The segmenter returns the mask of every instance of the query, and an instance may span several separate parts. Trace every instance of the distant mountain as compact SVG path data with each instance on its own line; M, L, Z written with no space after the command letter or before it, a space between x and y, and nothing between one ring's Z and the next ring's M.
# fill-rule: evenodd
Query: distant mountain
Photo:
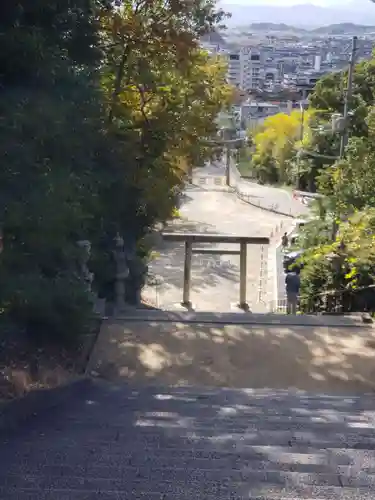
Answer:
M313 32L317 34L345 35L352 34L352 35L361 34L371 33L375 32L375 25L373 26L358 25L353 23L341 23L339 24L334 24L314 29Z
M279 32L304 31L306 31L301 28L297 28L283 23L276 24L276 23L263 22L265 23L254 23L250 24L248 28L250 31L257 32L264 32L268 31Z
M282 23L278 24L274 23L253 23L248 26L241 28L242 32L246 31L249 33L259 32L266 33L266 32L273 33L282 33L305 34L309 33L319 35L362 35L375 32L375 25L373 26L358 25L353 23L345 23L333 24L312 29L313 28L308 29L300 28Z
M225 11L232 13L232 17L226 21L228 27L248 25L252 23L269 23L282 24L300 27L308 27L312 28L339 23L350 23L367 26L370 25L375 25L375 5L368 0L358 0L354 3L350 3L344 8L325 7L309 4L304 4L291 6L267 5L245 5L225 4L225 1L220 3L220 7Z

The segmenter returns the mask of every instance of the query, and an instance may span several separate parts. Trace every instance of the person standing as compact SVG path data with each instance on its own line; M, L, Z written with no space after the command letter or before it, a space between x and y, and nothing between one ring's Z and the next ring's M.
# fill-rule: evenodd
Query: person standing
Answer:
M300 289L300 271L298 267L293 271L287 272L285 280L287 300L287 314L293 314L293 315L297 314L297 308Z
M284 235L283 235L281 240L282 246L283 251L285 252L288 246L289 242L288 236L286 232L285 231Z

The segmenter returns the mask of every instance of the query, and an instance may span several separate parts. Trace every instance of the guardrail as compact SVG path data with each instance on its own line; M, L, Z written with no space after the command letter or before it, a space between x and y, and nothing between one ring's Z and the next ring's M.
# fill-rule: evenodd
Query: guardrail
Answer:
M287 312L287 299L278 299L270 302L270 312L276 314L286 314ZM299 308L297 308L297 311L299 311Z
M267 281L268 277L267 258L266 258L264 246L261 247L260 264L260 271L258 289L258 303L265 303L264 299L265 291L264 293L265 284Z
M320 293L305 307L299 304L297 311L306 314L341 314L357 312L366 312L375 310L375 285L368 285L370 286L361 287L357 289L331 290ZM287 299L278 299L270 302L270 312L275 313L287 313Z
M259 201L255 201L253 196L241 188L241 183L245 182L237 168L236 164L232 161L229 168L230 169L230 173L229 177L230 181L230 185L234 190L238 197L243 201L255 207L268 211L272 212L276 214L295 219L300 217L300 214L294 214L291 209L288 211L284 211L280 209L279 204L275 203L266 206Z
M340 314L348 312L366 312L371 310L375 310L375 284L361 287L355 289L351 289L329 290L318 294L307 306L303 308L303 312L310 313L323 313Z

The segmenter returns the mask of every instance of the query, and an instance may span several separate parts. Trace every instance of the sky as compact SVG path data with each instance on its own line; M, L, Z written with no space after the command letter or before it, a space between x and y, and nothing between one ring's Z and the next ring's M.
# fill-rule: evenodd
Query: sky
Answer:
M226 4L249 5L268 5L289 6L299 4L308 3L317 5L325 7L335 7L346 3L350 3L350 0L289 0L226 0L222 2Z

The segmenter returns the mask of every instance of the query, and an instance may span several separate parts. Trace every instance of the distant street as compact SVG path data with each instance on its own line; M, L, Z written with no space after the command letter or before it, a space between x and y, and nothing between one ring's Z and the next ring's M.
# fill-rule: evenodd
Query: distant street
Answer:
M234 179L232 174L232 181L236 183L241 192L246 193L255 204L266 210L275 210L291 216L304 218L309 212L309 208L298 200L293 198L292 191L275 187L262 185L242 178L239 180L238 178ZM203 168L195 170L195 177L204 176L221 176L225 179L226 166L224 160L208 164Z
M250 200L265 210L269 209L282 212L298 218L306 218L309 213L309 208L297 199L294 199L291 191L275 187L262 185L239 177L234 168L235 177L231 181L236 183L240 192L250 195ZM272 269L268 270L277 276L272 277L273 283L273 292L271 300L285 301L286 297L285 284L285 275L283 267L283 253L280 245L274 255ZM221 173L224 179L226 169L224 161L219 161L205 167L204 170L205 175L217 176ZM285 228L291 228L293 223L291 219L286 219ZM272 244L277 245L279 243L276 239ZM197 169L195 174L199 175L199 170ZM280 233L276 238L282 238ZM271 215L273 212L267 212Z
M261 206L266 209L273 209L293 216L302 218L308 214L309 210L307 206L302 204L301 202L293 198L292 192L279 188L268 186L263 186L253 182L243 179L241 182L241 190L252 196L256 202L260 202Z

